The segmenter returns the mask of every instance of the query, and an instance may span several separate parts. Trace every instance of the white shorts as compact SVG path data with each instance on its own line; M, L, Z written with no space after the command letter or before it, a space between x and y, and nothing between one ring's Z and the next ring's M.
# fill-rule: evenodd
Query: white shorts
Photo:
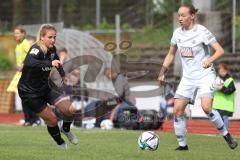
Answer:
M212 98L213 98L215 90L215 83L216 75L213 73L211 73L207 75L200 79L194 80L182 77L182 78L176 92L175 97L176 98L190 100L194 100L197 92L199 97L203 97L206 96Z

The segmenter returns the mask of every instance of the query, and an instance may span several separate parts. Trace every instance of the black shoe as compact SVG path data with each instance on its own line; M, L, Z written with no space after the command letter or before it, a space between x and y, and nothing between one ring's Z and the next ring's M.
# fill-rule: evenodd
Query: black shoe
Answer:
M187 145L185 146L180 146L175 149L177 151L187 151L188 150L188 146Z
M235 141L229 133L227 135L223 136L225 140L228 144L231 149L235 149L238 145L237 141Z

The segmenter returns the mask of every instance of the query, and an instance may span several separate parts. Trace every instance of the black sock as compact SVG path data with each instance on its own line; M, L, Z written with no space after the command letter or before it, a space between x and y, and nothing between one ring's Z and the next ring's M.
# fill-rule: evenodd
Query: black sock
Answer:
M48 131L51 136L58 145L60 145L64 143L64 141L61 136L60 131L58 126L52 127L47 126Z
M62 128L64 132L69 132L70 130L70 128L72 121L68 120L69 121L63 121L63 123Z

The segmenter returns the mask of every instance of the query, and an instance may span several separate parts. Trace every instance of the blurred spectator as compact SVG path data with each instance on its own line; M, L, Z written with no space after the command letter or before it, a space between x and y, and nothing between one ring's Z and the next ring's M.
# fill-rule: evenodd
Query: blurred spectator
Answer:
M74 116L74 123L73 121L74 126L81 127L82 117L83 112L84 114L84 110L86 106L88 103L88 94L87 90L81 90L82 87L82 89L86 88L86 86L85 84L81 84L80 75L80 71L76 69L71 73L69 80L69 85L68 83L69 90L71 94L70 95L70 99L73 104L76 107L77 111ZM82 92L84 93L79 93Z
M60 48L57 53L59 57L59 59L62 65L65 72L68 73L72 72L75 68L79 67L79 65L78 67L79 63L75 64L73 64L74 60L72 59L68 61L67 62L68 58L68 50L65 48Z
M66 61L67 57L67 54L68 52L66 48L62 48L58 50L58 54L60 61L62 64Z
M236 89L234 83L234 79L230 76L228 68L226 64L224 63L220 63L218 66L218 71L219 77L217 77L216 82L216 91L214 97L213 104L213 108L217 110L220 114L224 122L225 127L228 128L229 126L229 117L231 117L233 115L234 111L235 93Z
M174 93L172 90L171 92L167 94L164 98L164 101L161 101L160 104L160 109L163 115L162 119L164 120L166 118L172 118L172 116L173 112L169 112L170 107L171 108L173 109L174 103Z
M110 68L106 68L104 72L105 76L110 80L111 80L114 86L114 88L117 94L117 97L116 97L120 102L125 101L129 101L130 103L130 89L129 84L127 79L128 78L123 75L124 74L119 73L116 71Z
M20 26L17 26L14 30L14 35L16 42L17 40L17 45L15 49L16 59L16 63L18 71L22 71L23 66L23 62L26 56L28 51L30 48L30 44L26 38L25 39L26 33L25 29Z
M73 119L73 125L77 127L81 127L82 118L82 114L84 111L84 109L88 102L88 91L83 89L86 88L85 84L81 84L80 77L80 72L78 69L74 69L69 75L68 78L67 85L63 87L64 94L59 96L58 98L61 102L61 99L69 99L72 103L72 104L77 111L75 113Z
M108 79L112 81L116 94L116 96L109 99L102 100L101 102L96 104L96 116L98 116L96 122L96 127L99 127L102 120L108 117L109 117L109 113L119 104L121 104L121 106L132 105L136 102L135 101L134 99L130 99L130 88L127 77L126 77L115 69L113 68L106 68L104 72L104 74Z
M22 72L23 66L23 62L30 48L30 44L26 38L25 39L26 33L25 29L21 26L17 26L14 30L14 35L16 42L17 40L17 45L15 49L16 59L17 70L20 72ZM38 116L27 107L23 105L22 107L24 115L24 122L23 126L29 126L31 125L36 126L41 124L41 122ZM19 97L18 93L16 93L16 105L21 105L21 101Z

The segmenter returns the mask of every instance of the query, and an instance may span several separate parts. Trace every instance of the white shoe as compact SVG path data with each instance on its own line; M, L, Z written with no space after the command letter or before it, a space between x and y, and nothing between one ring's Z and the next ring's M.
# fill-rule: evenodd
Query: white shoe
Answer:
M70 132L66 132L62 129L61 128L61 132L66 135L66 136L71 143L75 145L78 144L78 138L72 133L74 132L68 131Z
M56 145L58 146L58 148L65 150L69 149L68 148L68 145L64 142L64 143L60 145Z

